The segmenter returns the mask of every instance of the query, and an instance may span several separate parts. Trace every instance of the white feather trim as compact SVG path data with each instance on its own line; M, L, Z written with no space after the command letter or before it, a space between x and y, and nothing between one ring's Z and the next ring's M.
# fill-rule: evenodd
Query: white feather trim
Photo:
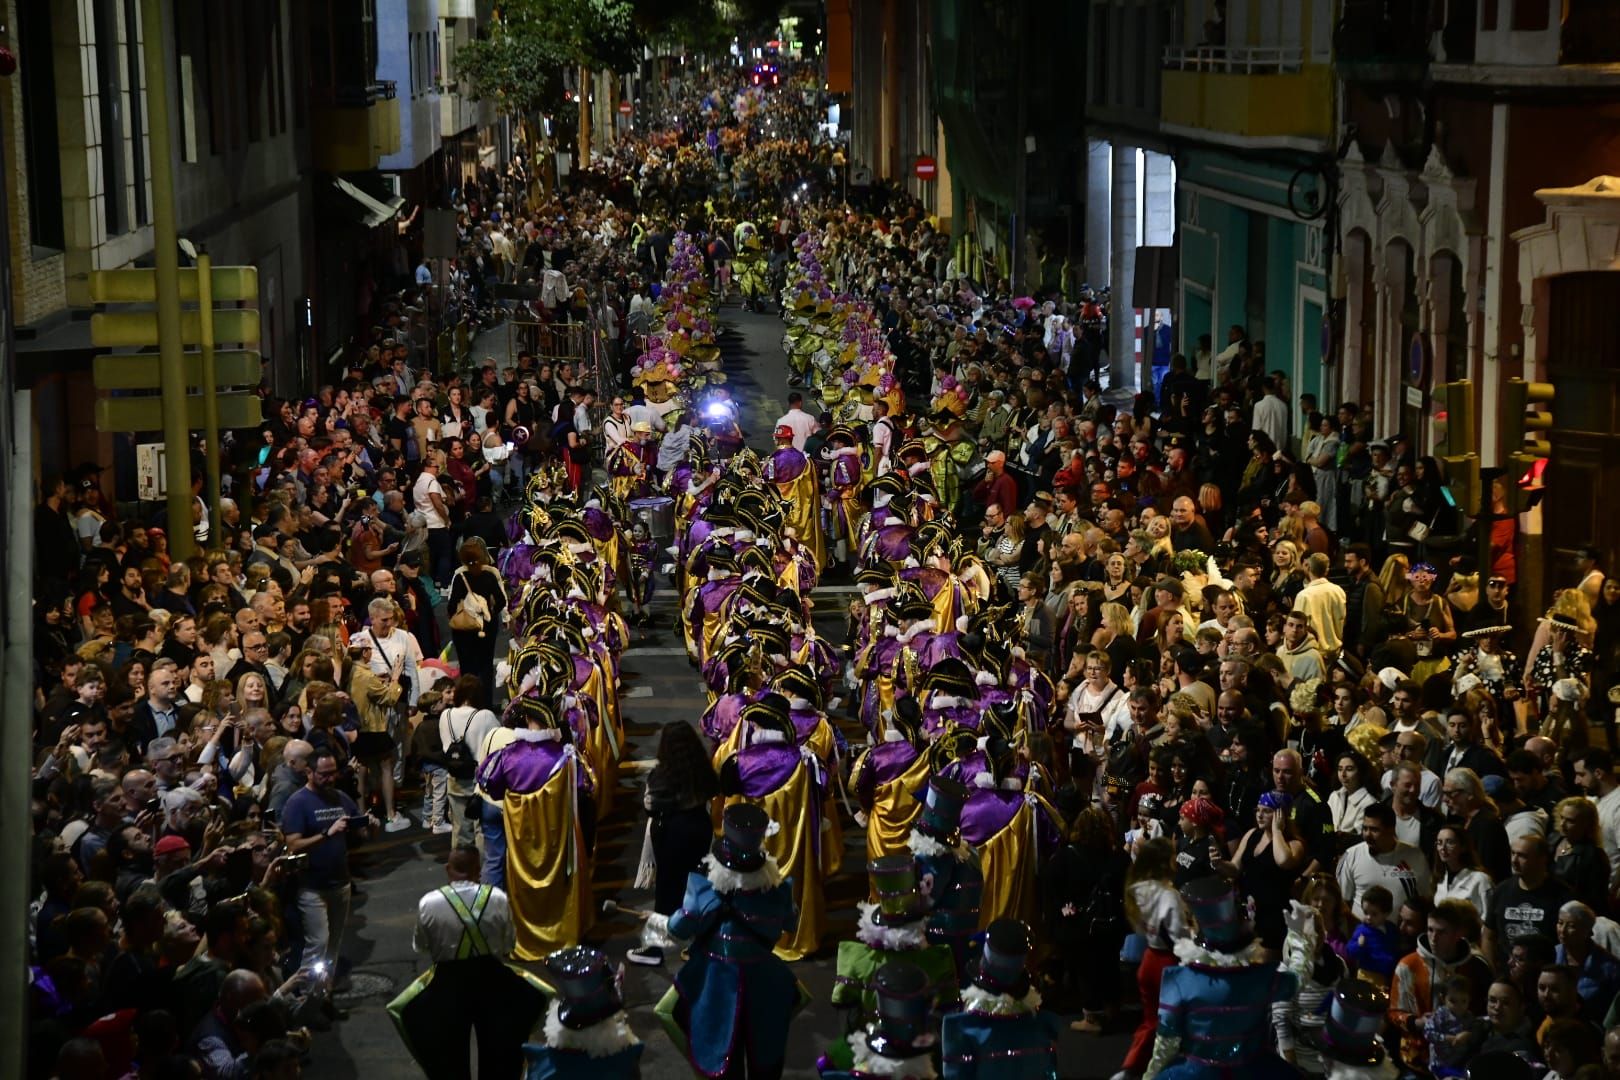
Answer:
M782 877L780 869L775 859L767 853L760 869L753 871L735 871L720 864L711 854L704 857L704 863L707 879L717 893L743 892L755 892L773 888L781 883Z
M1252 942L1237 954L1222 953L1210 950L1200 945L1192 938L1180 938L1174 943L1173 950L1182 964L1224 968L1246 967L1261 962L1264 948L1258 940Z
M878 588L864 594L863 600L868 604L872 604L885 601L893 597L896 591L892 586L888 588Z
M755 727L751 737L751 742L756 744L779 743L786 743L786 733L775 729L766 729Z
M975 676L975 686L996 686L999 680L996 675L989 671L978 671Z
M968 700L958 696L935 693L930 698L927 706L931 709L939 709L957 708L972 704Z
M950 854L959 862L967 863L973 860L973 850L964 842L960 842L953 848L914 828L908 836L908 847L915 855L936 857Z
M1032 986L1022 998L1015 998L1009 995L998 993L970 984L962 990L962 1011L997 1016L1016 1016L1038 1011L1042 1001L1039 991Z
M859 1075L901 1077L907 1080L934 1080L938 1075L935 1071L929 1054L925 1053L914 1057L902 1058L889 1058L878 1054L869 1047L866 1032L855 1032L848 1037L848 1045L853 1057L853 1073Z
M933 625L931 617L918 620L915 624L900 634L901 643L908 643L916 637L931 630Z
M550 1003L544 1028L545 1043L551 1048L561 1050L580 1051L592 1058L608 1057L640 1042L630 1028L626 1014L621 1010L601 1022L582 1029L572 1029L564 1026L560 1019L560 1000L554 998Z
M859 912L856 936L859 941L873 948L890 952L921 949L926 945L925 928L922 919L903 926L887 926L876 923L874 918L879 906L869 902L859 902L857 905Z

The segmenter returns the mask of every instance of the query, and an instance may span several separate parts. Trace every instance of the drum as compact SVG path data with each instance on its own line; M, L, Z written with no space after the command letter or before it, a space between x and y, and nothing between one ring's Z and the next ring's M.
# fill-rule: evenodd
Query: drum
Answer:
M633 516L647 527L650 536L662 547L667 546L673 542L675 509L674 498L667 496L652 496L652 497L630 500L628 505Z

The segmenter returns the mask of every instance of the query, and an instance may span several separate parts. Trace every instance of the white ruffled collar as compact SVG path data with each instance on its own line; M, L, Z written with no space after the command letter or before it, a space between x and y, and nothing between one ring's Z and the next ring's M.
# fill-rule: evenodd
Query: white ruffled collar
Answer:
M788 740L786 734L780 730L755 727L750 736L750 743L755 744L763 744L784 743Z
M1237 968L1249 966L1262 962L1264 947L1257 939L1236 953L1224 953L1211 950L1199 944L1193 938L1178 938L1172 946L1176 956L1183 965L1219 968Z
M734 575L730 570L718 569L710 569L707 574L707 580L710 582L725 580L730 578Z
M855 1032L848 1037L848 1045L853 1058L852 1072L857 1075L893 1077L903 1080L934 1080L938 1075L927 1052L912 1057L900 1058L891 1058L880 1055L869 1047L867 1033Z
M513 738L518 741L536 743L561 741L561 733L559 729L552 728L534 729L522 728L513 730Z
M932 629L932 621L927 619L921 619L900 634L901 644L907 644L922 634L928 632Z
M920 919L908 924L896 926L885 926L874 921L878 905L868 902L859 902L857 906L859 913L856 936L859 941L875 949L892 952L925 948L926 944L924 921Z
M582 1029L574 1029L564 1026L560 1019L560 1000L554 998L550 1003L544 1028L545 1043L552 1049L584 1052L589 1058L602 1058L611 1056L639 1043L639 1039L630 1028L626 1013L621 1010L597 1023Z
M707 879L716 893L747 892L757 892L776 887L783 879L778 865L774 857L766 853L764 864L756 871L738 871L725 867L711 854L705 856L703 862Z
M1015 998L1010 995L994 992L979 986L970 984L962 990L962 1010L967 1012L996 1016L1017 1016L1036 1012L1040 1009L1042 1000L1038 990L1032 986L1021 998Z
M969 700L958 696L935 693L929 698L928 708L935 709L960 708L972 704Z
M814 706L809 700L798 697L792 697L787 700L791 710L800 711L812 710Z

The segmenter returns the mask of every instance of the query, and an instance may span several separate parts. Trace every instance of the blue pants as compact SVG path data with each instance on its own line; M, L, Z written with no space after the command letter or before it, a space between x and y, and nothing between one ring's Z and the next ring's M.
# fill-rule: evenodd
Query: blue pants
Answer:
M481 882L505 890L505 866L506 842L503 811L500 807L492 804L480 797L478 801L480 808L480 824L484 840L483 864Z

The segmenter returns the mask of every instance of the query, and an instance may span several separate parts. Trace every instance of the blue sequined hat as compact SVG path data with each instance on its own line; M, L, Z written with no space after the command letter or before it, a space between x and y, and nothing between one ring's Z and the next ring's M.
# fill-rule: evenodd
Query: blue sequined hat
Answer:
M873 976L872 984L876 999L877 1018L867 1039L868 1046L879 1056L892 1059L910 1058L925 1052L936 1042L929 1023L930 999L928 976L917 965L903 961L890 961L879 968Z
M991 992L1021 998L1029 989L1028 959L1031 947L1030 931L1020 920L1003 918L991 923L984 936L981 955L970 963L971 980L974 985Z
M1319 1049L1323 1055L1352 1066L1373 1066L1384 1060L1384 1051L1379 1039L1388 1006L1388 994L1381 989L1359 979L1347 977L1338 983L1331 998L1327 1015L1318 1039Z
M715 840L712 847L712 856L724 867L742 873L756 871L764 865L766 856L762 844L770 823L765 811L751 804L739 803L726 808L722 817L722 835Z
M1223 878L1213 876L1193 880L1180 890L1198 926L1197 944L1214 952L1234 953L1246 947L1254 938L1252 928L1240 905L1232 885Z
M606 956L598 950L586 947L571 947L551 953L545 961L548 976L560 995L558 1018L564 1027L576 1030L592 1026L611 1016L623 1007L615 974Z
M920 832L942 843L955 844L960 831L961 814L969 793L967 788L955 780L936 774L931 776L922 798L923 807L913 826Z

